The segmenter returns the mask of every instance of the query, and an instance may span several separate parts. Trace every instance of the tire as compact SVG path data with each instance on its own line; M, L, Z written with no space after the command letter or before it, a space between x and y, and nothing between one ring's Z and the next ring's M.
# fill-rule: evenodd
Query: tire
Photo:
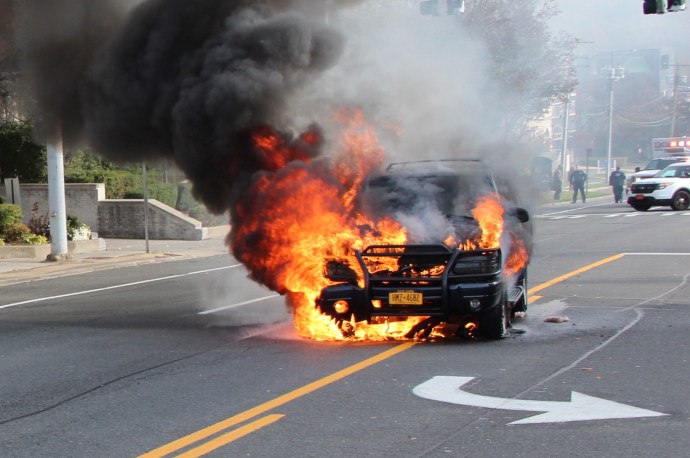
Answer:
M645 211L649 210L650 207L651 209L651 205L647 204L635 203L633 204L629 204L637 211Z
M676 211L683 210L687 210L690 206L690 195L687 191L683 190L679 190L673 195L671 203L671 208Z
M505 296L501 303L489 311L481 315L478 328L478 334L481 338L491 340L497 340L503 338L506 334L506 329L508 325L508 321L506 311L507 299Z

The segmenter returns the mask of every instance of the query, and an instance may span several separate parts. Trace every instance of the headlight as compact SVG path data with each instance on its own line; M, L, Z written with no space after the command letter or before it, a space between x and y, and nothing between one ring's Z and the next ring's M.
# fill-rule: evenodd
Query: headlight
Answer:
M341 314L348 312L349 308L349 304L347 301L343 300L339 300L334 303L333 307L336 313Z
M458 256L452 270L454 274L461 275L466 275L489 274L497 272L500 268L500 256L499 251L486 251L488 252L478 253L474 252L470 254Z
M656 185L656 189L659 190L665 189L667 187L673 185L673 182L665 182L663 183L659 183Z

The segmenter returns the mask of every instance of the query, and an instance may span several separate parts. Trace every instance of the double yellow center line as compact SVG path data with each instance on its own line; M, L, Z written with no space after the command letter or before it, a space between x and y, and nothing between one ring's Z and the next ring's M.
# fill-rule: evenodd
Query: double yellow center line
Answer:
M284 414L273 414L267 415L226 433L219 434L228 429L313 392L402 352L414 346L416 342L405 342L370 358L348 367L245 411L171 442L139 456L139 458L161 458L204 440L214 435L220 434L208 441L187 450L176 456L179 458L195 458L206 454L283 418ZM584 272L621 258L625 254L618 254L593 263L548 281L529 289L528 293L531 299L535 300L540 297L533 294L537 292Z
M227 429L308 394L391 357L412 347L416 342L406 342L358 363L343 369L243 412L164 445L140 456L140 458L154 458L163 457ZM269 415L216 438L177 456L188 458L201 456L220 447L276 421L285 415Z

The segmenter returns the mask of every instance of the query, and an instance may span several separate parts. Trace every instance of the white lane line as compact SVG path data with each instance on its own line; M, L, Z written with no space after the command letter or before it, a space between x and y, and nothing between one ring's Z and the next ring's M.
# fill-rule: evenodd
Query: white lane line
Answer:
M667 253L663 252L657 252L659 253L651 252L630 252L628 253L622 253L623 255L628 256L689 256L690 254L690 253L686 252Z
M257 302L276 297L279 297L279 294L274 294L265 296L249 300L212 309L203 311L197 313L200 315L211 314L220 311L226 310L243 306L249 304Z
M33 303L41 302L68 297L83 295L104 291L122 288L161 281L188 276L195 275L238 267L243 264L234 264L234 265L185 273L173 275L135 282L94 289L59 295L38 298L2 305L0 305L0 309Z

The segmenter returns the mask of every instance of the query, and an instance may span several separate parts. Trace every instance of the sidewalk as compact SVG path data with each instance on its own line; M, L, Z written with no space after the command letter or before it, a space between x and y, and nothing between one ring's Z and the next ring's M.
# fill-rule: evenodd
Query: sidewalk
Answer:
M225 235L214 234L211 238L199 241L167 240L149 240L149 253L146 253L146 240L116 239L105 239L105 250L75 254L71 255L69 259L51 262L41 258L37 259L17 258L0 259L0 287L40 279L53 278L69 275L77 275L83 273L117 267L141 265L145 264L218 255L228 255L228 250L224 243Z

